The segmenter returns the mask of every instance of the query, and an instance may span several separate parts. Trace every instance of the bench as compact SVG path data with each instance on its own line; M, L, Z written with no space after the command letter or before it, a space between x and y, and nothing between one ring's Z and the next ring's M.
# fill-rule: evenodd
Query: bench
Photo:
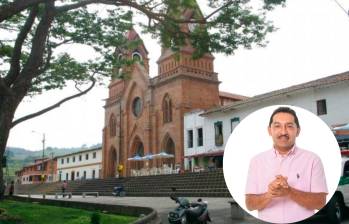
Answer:
M63 197L68 196L69 199L72 198L72 193L70 192L67 192L63 193L55 193L55 199L57 199L59 195L62 195Z
M99 192L83 192L82 195L83 198L87 197L85 196L88 195L95 195L97 198L99 196Z

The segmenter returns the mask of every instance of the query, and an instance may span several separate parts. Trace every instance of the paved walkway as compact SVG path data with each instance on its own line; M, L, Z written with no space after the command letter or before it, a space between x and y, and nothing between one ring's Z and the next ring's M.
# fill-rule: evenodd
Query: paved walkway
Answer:
M150 207L154 208L160 216L164 224L168 224L167 218L167 214L177 206L175 202L168 197L121 197L101 196L97 198L93 196L86 196L86 198L79 196L74 195L71 199L64 198L64 199L60 196L59 200L66 200L87 202L96 203L111 204ZM246 224L265 223L252 218L254 217L249 217L244 220L232 220L230 212L230 205L228 202L231 198L203 198L203 200L208 201L208 207L210 215L212 220L211 224ZM313 221L308 223L321 224L326 224L327 222L321 217L316 217ZM48 195L50 196L46 196L47 199L54 199L54 196ZM193 201L197 200L197 198L188 198L189 201ZM32 197L41 198L41 195L32 195ZM348 218L346 221L342 222L342 224L349 224Z

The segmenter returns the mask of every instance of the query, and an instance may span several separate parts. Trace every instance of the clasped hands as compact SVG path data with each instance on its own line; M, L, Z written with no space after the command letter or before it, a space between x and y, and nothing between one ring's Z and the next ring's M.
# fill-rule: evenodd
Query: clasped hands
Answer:
M288 196L291 190L289 185L288 184L287 179L288 178L281 175L277 175L275 178L268 186L267 196L268 196L271 198Z

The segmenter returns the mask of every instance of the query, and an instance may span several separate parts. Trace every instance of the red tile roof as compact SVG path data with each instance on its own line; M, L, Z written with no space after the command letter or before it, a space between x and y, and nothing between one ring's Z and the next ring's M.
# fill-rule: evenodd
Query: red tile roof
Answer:
M234 109L239 106L243 106L249 103L252 103L284 95L288 95L300 92L309 89L314 88L318 88L332 85L346 81L349 81L349 71L346 72L318 79L300 84L295 85L285 88L269 92L262 94L240 101L234 102L230 104L210 109L203 113L202 116L204 116L216 112L223 112L228 111Z

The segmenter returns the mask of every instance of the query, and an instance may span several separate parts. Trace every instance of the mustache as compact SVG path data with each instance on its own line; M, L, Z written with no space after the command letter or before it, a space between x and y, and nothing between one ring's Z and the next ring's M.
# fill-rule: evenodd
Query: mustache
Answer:
M287 134L283 135L281 135L277 137L279 139L283 137L288 138L289 138L289 135Z

